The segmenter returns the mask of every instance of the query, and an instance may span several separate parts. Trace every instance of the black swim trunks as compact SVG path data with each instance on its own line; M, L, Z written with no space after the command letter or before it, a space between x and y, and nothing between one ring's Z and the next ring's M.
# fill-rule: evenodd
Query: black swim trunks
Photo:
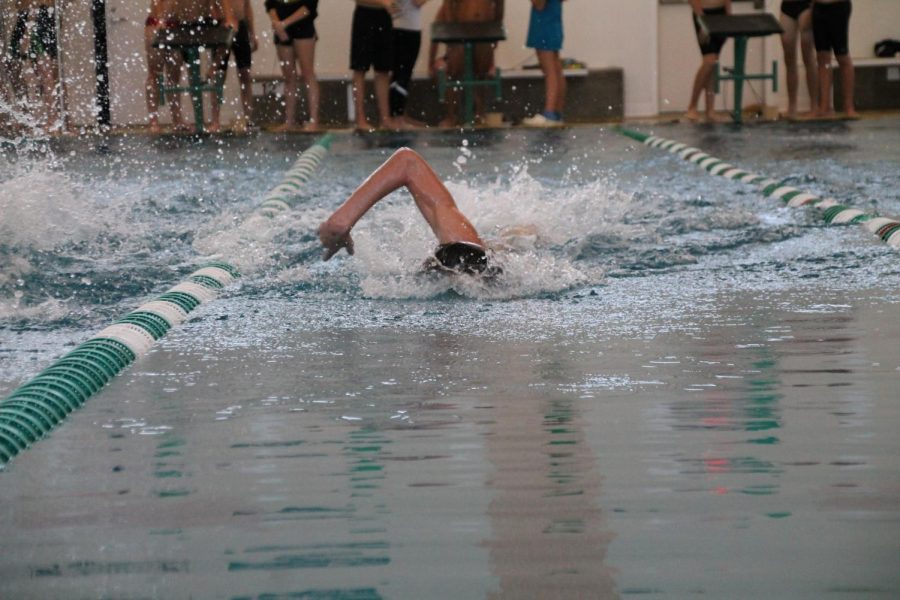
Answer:
M442 245L436 250L433 258L426 265L426 269L433 270L450 271L467 274L482 274L487 270L488 262L485 249L476 244L465 242L456 242Z
M700 40L701 27L698 19L696 15L692 15L697 36L698 44L703 55L712 54L718 55L727 40L727 36L711 35L705 43ZM704 15L726 15L726 8L714 8L712 9L704 9Z
M817 2L813 7L813 29L816 52L826 52L833 51L835 56L845 56L849 54L848 33L852 6L850 0L825 4Z
M234 54L237 70L250 69L252 65L252 49L249 32L249 27L247 21L240 21L237 32L234 37L232 45L223 59L221 66L223 70L227 69L230 53Z
M290 46L294 40L307 39L317 39L314 22L318 15L317 10L318 0L266 0L265 5L266 11L275 10L279 19L284 20L302 7L306 7L310 14L287 27L286 32L289 38L286 42L274 35L274 44Z
M812 0L783 0L781 4L781 12L793 20L797 20L802 13L811 7L812 3Z
M386 10L379 8L373 8L357 5L354 11L352 26L350 69L354 71L365 71L374 66L374 70L378 72L390 72L393 66L393 28L391 15Z

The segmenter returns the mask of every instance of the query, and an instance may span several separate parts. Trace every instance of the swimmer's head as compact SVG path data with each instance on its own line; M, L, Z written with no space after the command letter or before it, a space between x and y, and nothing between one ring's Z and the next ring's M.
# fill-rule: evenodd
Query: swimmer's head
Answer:
M429 258L423 266L423 270L429 272L443 272L453 274L462 274L483 277L495 277L503 271L498 267L490 264L484 248L477 244L466 242L455 242L441 245L435 252L434 256Z

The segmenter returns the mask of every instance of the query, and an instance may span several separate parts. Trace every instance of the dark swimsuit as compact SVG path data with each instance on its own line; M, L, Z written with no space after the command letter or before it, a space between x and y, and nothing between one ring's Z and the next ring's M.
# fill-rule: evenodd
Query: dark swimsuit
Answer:
M783 0L781 4L781 12L792 19L797 20L802 13L811 7L811 0Z
M703 55L712 54L718 55L727 40L727 36L711 35L705 43L700 40L700 35L701 27L697 15L692 15L697 36L698 44ZM726 15L726 9L724 8L703 9L704 15Z

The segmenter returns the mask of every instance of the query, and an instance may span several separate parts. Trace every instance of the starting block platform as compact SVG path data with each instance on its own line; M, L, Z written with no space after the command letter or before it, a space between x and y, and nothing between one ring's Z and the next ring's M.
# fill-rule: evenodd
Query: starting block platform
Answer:
M772 80L773 92L778 90L778 82L777 61L773 61L771 74L746 74L745 67L748 38L763 37L773 34L779 34L783 31L777 19L770 13L758 13L756 14L730 15L705 15L698 18L702 30L709 35L729 37L734 38L734 65L730 75L722 75L717 68L714 76L717 93L719 89L719 82L731 80L735 82L735 94L733 118L739 125L742 121L743 84L745 80Z
M477 22L459 23L437 22L432 24L431 41L448 44L462 44L464 48L464 58L463 73L461 79L448 79L446 73L440 71L438 79L439 98L443 101L449 88L462 88L464 93L464 123L471 126L474 122L474 88L478 86L488 86L493 88L495 96L498 100L502 95L502 85L500 68L495 69L494 77L487 79L476 79L474 72L474 45L480 43L495 43L506 39L506 35L502 22Z
M200 134L204 129L203 93L207 91L215 92L221 97L224 85L224 71L220 72L212 82L202 77L201 68L200 52L205 49L213 49L231 46L235 34L231 28L220 26L189 25L157 31L152 43L153 47L181 52L188 67L188 86L165 86L164 74L159 76L157 83L161 103L165 103L167 96L184 93L190 94L194 111L195 123L195 131Z

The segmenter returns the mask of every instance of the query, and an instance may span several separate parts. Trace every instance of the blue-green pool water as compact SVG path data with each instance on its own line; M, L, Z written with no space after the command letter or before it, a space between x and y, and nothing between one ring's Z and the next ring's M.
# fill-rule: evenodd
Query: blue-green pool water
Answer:
M814 212L784 207L751 187L713 177L670 154L635 144L607 128L585 127L551 132L498 131L338 137L295 211L274 220L247 224L246 216L314 138L264 136L202 140L126 138L7 150L0 175L0 398L117 317L178 282L208 255L232 260L246 272L238 284L195 313L51 434L0 470L0 598L401 598L891 598L900 595L900 401L900 271L897 252L858 226L826 226ZM900 122L889 118L842 124L716 128L658 125L638 128L697 146L727 161L873 213L900 215ZM357 255L321 263L314 230L366 175L402 144L417 148L446 180L461 208L488 239L499 239L507 225L535 226L497 255L505 270L500 282L424 281L414 273L434 243L408 197L400 192L376 207L356 228Z

